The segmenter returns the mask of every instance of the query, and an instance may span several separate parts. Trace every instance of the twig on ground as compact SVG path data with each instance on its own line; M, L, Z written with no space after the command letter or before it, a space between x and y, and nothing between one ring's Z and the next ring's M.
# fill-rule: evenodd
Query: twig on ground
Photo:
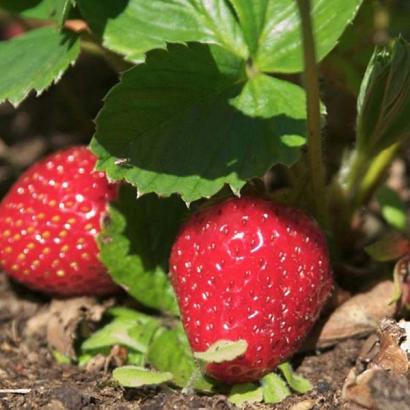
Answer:
M3 394L26 394L30 393L32 389L28 388L23 388L19 389L0 389L0 395Z

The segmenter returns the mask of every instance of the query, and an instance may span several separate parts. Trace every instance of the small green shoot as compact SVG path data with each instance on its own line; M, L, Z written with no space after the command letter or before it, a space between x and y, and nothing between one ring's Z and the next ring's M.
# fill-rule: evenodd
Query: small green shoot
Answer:
M171 372L159 372L146 369L142 367L134 366L124 366L118 368L113 371L113 379L118 382L121 386L134 388L149 385L158 385L172 380L173 376Z
M244 384L240 384L233 386L229 395L228 400L232 403L239 406L243 405L246 403L260 403L263 399L263 392L261 387L256 384L252 383L246 383Z

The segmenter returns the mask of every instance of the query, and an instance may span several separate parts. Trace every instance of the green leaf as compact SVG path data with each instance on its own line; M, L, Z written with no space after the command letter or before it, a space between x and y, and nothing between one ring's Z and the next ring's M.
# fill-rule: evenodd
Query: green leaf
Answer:
M281 115L270 120L249 118L233 107L229 101L240 93L240 83L243 76L243 63L235 57L224 52L220 47L193 44L188 47L176 45L170 47L168 51L159 50L149 53L146 63L125 72L119 85L113 88L106 98L105 104L97 119L97 130L91 146L99 158L97 168L106 171L111 179L124 179L137 187L140 193L155 192L164 197L178 192L187 203L201 198L212 196L227 183L236 194L243 187L247 180L255 176L261 176L273 165L279 163L291 165L299 158L299 149L286 145L286 140L280 139L285 135L298 135L304 122ZM117 166L120 158L128 158L127 166Z
M357 142L358 150L366 153L368 157L375 156L383 150L396 143L407 141L410 136L410 124L409 120L410 112L410 43L399 37L395 42L393 48L376 49L368 65L360 90L358 101L357 132Z
M125 387L130 387L134 388L143 386L148 385L158 385L166 382L172 380L172 373L166 372L157 372L146 369L142 367L132 366L125 366L114 369L113 374L113 379L121 385Z
M79 4L82 14L96 33L102 37L104 45L111 50L125 55L128 60L141 63L146 52L158 48L165 48L165 43L184 43L193 41L216 44L222 47L245 60L251 55L260 71L292 72L303 71L298 11L295 0L179 0L175 1L163 0L118 0L114 2L109 0L80 0ZM319 60L323 58L336 44L345 27L353 18L362 0L314 0L312 9Z
M76 0L55 0L55 17L61 30L70 13L73 8L76 4Z
M270 373L262 378L261 380L263 395L264 402L269 404L278 403L282 401L290 395L291 393L286 383L278 374L274 373Z
M194 357L205 362L210 363L221 363L227 361L233 360L238 357L244 354L248 348L248 344L245 340L241 339L236 341L224 340L220 340L214 343L209 347L207 351L203 352L194 352Z
M55 28L47 27L31 31L11 40L0 43L0 70L2 74L0 80L0 103L9 100L15 107L28 95L31 90L35 90L37 95L41 94L48 87L59 80L66 69L76 61L80 51L79 40L75 34L64 31L60 33Z
M67 356L56 350L52 350L52 354L57 363L61 365L67 365L71 363L71 361L70 357Z
M0 0L0 8L1 8L13 14L17 14L22 17L32 19L38 19L47 20L52 19L57 21L60 27L63 25L71 10L76 4L76 0Z
M128 351L127 360L127 364L136 366L140 366L142 367L146 364L146 360L145 355L139 352L133 351L134 350L130 350Z
M106 314L115 318L118 318L144 321L148 318L148 319L152 319L151 317L133 309L122 306L114 306L106 311Z
M77 364L79 367L83 367L87 365L98 353L92 352L88 352L86 353L82 353L78 355L77 360Z
M402 232L406 232L408 223L407 222L407 207L397 192L386 186L381 186L378 190L376 194L377 199L380 205L382 215L388 224L392 227Z
M82 14L91 26L92 30L102 37L104 46L113 51L125 55L128 60L135 62L140 62L144 60L144 54L149 50L166 47L166 43L184 43L194 41L217 44L245 59L247 55L247 48L244 42L241 31L233 13L225 0L179 0L175 1L163 0L79 0L79 6Z
M55 0L0 0L0 8L14 14L18 14L25 18L40 19L48 19L52 17L55 12Z
M246 383L244 384L234 385L229 395L228 400L234 404L240 406L246 403L257 403L263 401L263 395L262 388L255 384L251 383Z
M268 72L282 72L287 73L303 71L302 47L300 29L300 20L296 0L230 0L238 15L242 29L256 67L261 71ZM317 52L317 57L319 61L333 49L345 28L353 19L361 3L361 0L312 0L312 15Z
M110 206L110 221L104 228L98 239L100 250L100 259L108 269L115 282L122 286L136 299L146 306L178 315L178 308L174 293L167 274L168 270L167 262L172 244L183 217L187 211L183 203L177 198L160 199L150 194L136 200L136 190L128 185L123 185L120 191L120 197L118 201Z
M269 0L255 0L251 1L243 0L229 0L237 14L243 33L245 39L249 49L251 56L255 56L258 50L260 37L262 31L266 23L267 12L269 5Z
M376 242L372 244L365 247L365 250L374 260L382 262L398 259L410 251L410 239L406 236L400 233L396 232L389 232Z
M287 361L278 366L279 369L282 373L286 381L291 388L298 393L303 394L313 389L311 383L307 379L300 375L294 372L291 366Z
M103 348L83 351L81 348L81 352L78 356L77 362L79 367L84 367L94 358L99 355L105 356L108 361L111 353L111 347L105 347ZM127 356L126 363L130 365L141 366L145 366L146 362L146 355L129 347L127 349Z
M142 353L146 353L149 345L155 333L160 326L159 322L152 318L142 318L138 320L120 318L116 318L110 323L105 326L101 329L97 331L82 343L81 349L84 351L94 350L116 345L120 345L131 348Z
M232 105L247 115L254 117L271 118L278 115L283 114L296 119L306 119L306 102L305 93L302 88L287 81L282 80L262 74L258 74L247 81L240 94L231 100Z
M151 345L148 354L148 360L157 370L171 372L173 375L173 382L180 387L192 387L198 390L205 391L212 391L215 385L208 379L201 375L200 369L196 364L191 352L190 347L182 326L178 326L177 328L165 331L158 336Z

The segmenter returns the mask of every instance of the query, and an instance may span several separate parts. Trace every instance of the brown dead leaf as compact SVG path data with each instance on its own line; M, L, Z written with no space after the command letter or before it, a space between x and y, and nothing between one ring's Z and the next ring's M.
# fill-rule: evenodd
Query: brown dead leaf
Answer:
M380 343L379 352L371 363L372 367L388 370L396 374L406 374L409 368L409 363L406 352L400 346L401 342L405 337L405 332L393 319L385 319L380 323L379 337Z
M29 320L26 327L26 333L30 335L45 332L49 346L66 356L71 358L75 358L73 343L75 339L78 328L81 323L98 322L107 308L112 305L113 301L109 300L102 304L92 297L79 297L65 300L55 299L43 310Z
M377 370L375 369L371 369L367 370L358 376L355 368L352 368L347 377L343 386L342 391L342 398L347 401L352 402L357 405L359 405L367 409L371 409L374 408L374 405L369 385L369 381Z
M398 192L403 201L408 201L410 198L410 192L408 186L408 181L406 169L407 170L406 161L400 158L396 158L393 162L390 168L388 177L386 181L386 185L392 189Z
M91 297L80 297L64 300L52 300L50 307L50 316L47 327L47 338L48 344L62 354L71 358L75 358L75 352L73 347L73 343L75 339L77 329L80 323L84 321L98 322L107 308L107 304L103 305L98 303L97 300Z
M366 409L382 409L387 408L379 404L382 402L389 403L389 409L403 409L410 408L410 391L406 377L409 367L409 363L407 353L401 347L405 332L393 319L383 319L380 324L377 335L371 335L363 346L356 363L349 373L345 381L342 391L342 399ZM404 386L396 392L391 393L394 386ZM393 387L386 387L386 384L380 382L382 379Z
M410 407L410 386L407 378L403 375L397 375L381 369L372 368L367 370L358 376L354 374L354 369L352 369L347 378L342 390L342 398L349 403L349 408L355 408L371 410L408 410Z
M1 295L0 302L0 321L7 321L11 319L20 318L25 319L30 317L35 314L38 310L38 303L32 301L27 298L22 297L15 293L8 291L10 286L8 278L5 274L1 273L0 276L0 291Z
M27 321L26 326L24 330L26 335L31 336L36 335L45 336L48 322L50 318L50 314L49 305L47 307L41 310Z
M386 280L377 284L367 291L354 296L341 305L328 317L317 324L313 330L305 345L305 349L329 347L343 340L353 337L362 337L367 335L376 330L379 321L385 317L392 317L395 312L395 306L390 303L393 290L393 282Z
M106 367L107 359L107 357L101 354L97 354L88 361L85 367L86 372L93 373L98 372L102 370Z
M110 367L114 368L123 366L126 364L128 353L128 349L122 346L118 345L114 345L111 349L110 353L107 357L101 354L98 354L89 361L86 366L86 371L91 373L96 372L103 371L107 373Z
M311 410L315 405L315 401L313 400L304 400L292 406L289 410Z

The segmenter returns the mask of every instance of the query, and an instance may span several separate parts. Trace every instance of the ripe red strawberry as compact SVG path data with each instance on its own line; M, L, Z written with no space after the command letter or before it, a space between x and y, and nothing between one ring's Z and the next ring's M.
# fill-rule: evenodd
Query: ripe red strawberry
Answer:
M199 212L186 222L173 246L170 259L171 277L178 299L184 326L193 351L198 352L206 351L216 341L245 339L248 343L248 349L244 356L229 362L208 365L206 370L209 375L228 383L239 383L256 380L270 371L297 351L312 326L331 291L333 280L324 237L317 225L300 210L249 197L231 199Z
M4 24L0 26L0 40L9 40L14 38L24 33L24 29L19 23L15 22L10 22Z
M108 182L104 172L94 172L96 157L85 147L74 147L56 153L34 165L21 176L0 204L0 265L11 277L32 288L46 293L66 296L77 295L99 295L113 292L116 288L99 259L96 235L100 232L102 219L106 213L109 201L115 199L117 192L116 186Z

